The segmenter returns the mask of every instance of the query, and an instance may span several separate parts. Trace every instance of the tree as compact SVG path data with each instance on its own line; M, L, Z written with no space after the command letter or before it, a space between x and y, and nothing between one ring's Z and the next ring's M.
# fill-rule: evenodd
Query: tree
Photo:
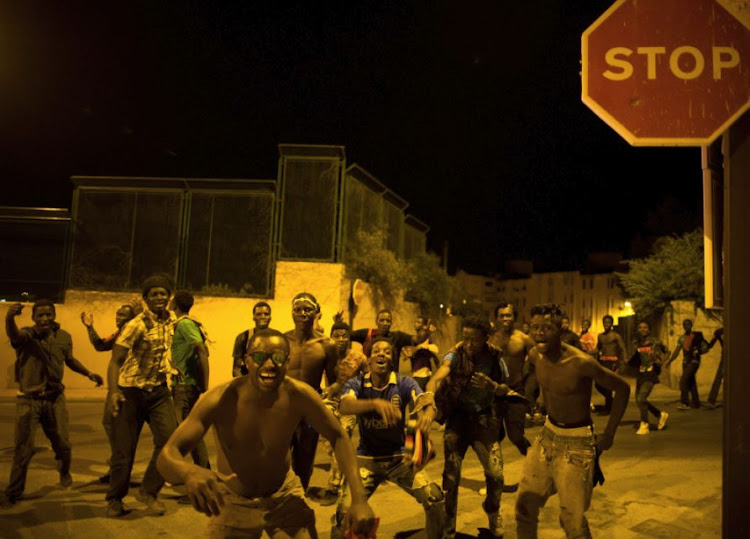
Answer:
M642 318L660 314L669 306L672 300L692 300L701 308L704 303L703 232L699 229L680 236L663 236L655 242L652 254L645 258L628 261L629 271L625 273L616 273L628 297L632 298L635 312Z
M452 292L451 279L441 266L439 257L432 253L419 253L406 263L409 284L406 290L404 299L419 304L421 313L434 319L439 319L443 313L443 306L450 304Z
M410 283L410 276L406 264L399 260L394 253L385 247L385 234L381 231L374 231L368 232L360 230L357 234L356 241L348 243L346 251L345 270L346 277L353 280L360 279L368 283L372 292L374 304L380 307L385 306L392 307L401 297L403 292Z

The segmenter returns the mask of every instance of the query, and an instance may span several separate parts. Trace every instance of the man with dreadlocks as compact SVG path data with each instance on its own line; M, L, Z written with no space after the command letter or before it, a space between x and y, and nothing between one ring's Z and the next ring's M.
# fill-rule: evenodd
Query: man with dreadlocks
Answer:
M501 351L488 343L490 327L484 319L477 317L466 317L462 330L462 341L447 354L442 364L427 385L427 392L436 392L435 398L442 421L446 421L444 440L445 463L442 486L446 496L447 537L455 537L458 493L463 459L469 447L473 448L484 470L487 490L483 508L487 514L490 532L493 537L502 537L504 530L500 507L501 496L504 482L503 463L499 437L501 419L495 414L495 397L506 397L509 393L507 368L501 357Z

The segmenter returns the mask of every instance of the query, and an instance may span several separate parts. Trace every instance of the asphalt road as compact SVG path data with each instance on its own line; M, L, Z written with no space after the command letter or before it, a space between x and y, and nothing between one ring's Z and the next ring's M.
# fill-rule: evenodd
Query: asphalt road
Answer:
M657 385L652 400L671 414L667 428L644 436L636 436L637 410L632 402L620 427L613 448L602 456L601 462L606 479L604 486L595 489L588 517L594 537L631 538L653 537L686 539L721 536L721 410L676 411L677 392ZM0 511L0 538L105 538L202 537L207 518L187 506L177 504L178 490L166 486L161 495L168 510L164 517L145 516L142 505L133 498L135 487L124 501L134 511L120 519L106 519L104 496L107 488L96 479L107 471L108 444L100 424L102 407L101 394L70 392L68 396L71 440L73 445L73 486L66 490L57 485L58 477L52 452L40 429L36 439L37 453L32 460L24 499L10 509ZM382 520L378 537L423 537L424 516L420 505L394 485L384 484L372 497L371 504ZM459 537L476 537L487 522L480 505L483 498L477 492L484 482L482 469L470 449L464 464L460 491L458 525ZM14 402L6 391L0 401L0 485L7 485L13 449ZM558 523L559 503L553 496L541 514L539 538L564 537ZM520 479L522 459L515 447L503 441L506 483L516 483ZM134 467L134 482L142 476L153 447L149 430L144 428ZM506 527L506 538L516 538L514 516L515 493L503 495L502 510ZM325 507L313 502L320 536L328 537L333 506ZM433 438L438 449L438 457L426 469L438 482L442 471L442 433L434 430ZM320 447L311 485L325 485L327 460ZM213 440L208 438L209 453L213 459L215 448ZM527 430L527 436L532 440L539 428ZM596 424L601 429L606 418L596 417Z

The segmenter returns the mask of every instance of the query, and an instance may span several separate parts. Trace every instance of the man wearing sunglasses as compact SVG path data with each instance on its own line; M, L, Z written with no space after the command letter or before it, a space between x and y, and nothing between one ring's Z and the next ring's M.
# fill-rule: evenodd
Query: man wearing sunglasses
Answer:
M330 338L316 334L314 329L316 318L320 312L320 307L315 297L311 293L303 292L296 295L292 302L292 317L296 328L285 334L290 342L290 355L287 375L307 384L319 393L323 374L325 371L327 383L332 384L334 394L337 377L336 370L338 355L335 343ZM299 476L305 491L308 487L312 472L319 434L309 423L301 422L292 441L292 468Z
M286 376L290 361L290 344L286 336L275 330L267 329L251 335L245 360L248 374L210 390L198 402L164 447L158 459L158 469L167 480L175 484L183 483L195 509L209 516L210 537L246 536L259 538L264 531L271 537L317 537L314 513L306 502L301 481L291 468L290 443L300 422L308 422L332 443L339 464L351 489L352 504L347 518L355 533L364 533L374 525L374 515L367 501L351 444L344 430L316 392L307 384ZM183 459L203 437L212 425L217 441L217 471L208 470Z

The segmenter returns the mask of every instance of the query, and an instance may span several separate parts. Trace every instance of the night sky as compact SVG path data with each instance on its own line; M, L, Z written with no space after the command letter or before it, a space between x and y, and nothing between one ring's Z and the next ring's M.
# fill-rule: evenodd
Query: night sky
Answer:
M644 255L649 236L690 230L700 223L701 191L700 151L696 148L632 148L580 101L580 35L612 3L608 0L526 0L522 2L256 2L138 1L113 3L67 1L63 3L7 2L0 8L0 205L71 207L71 175L148 175L202 177L275 178L278 142L346 145L348 163L358 162L411 204L407 211L431 225L428 247L439 252L444 240L449 241L451 267L479 273L502 271L504 259L531 258L541 270L577 269L590 251L615 250L626 256Z

